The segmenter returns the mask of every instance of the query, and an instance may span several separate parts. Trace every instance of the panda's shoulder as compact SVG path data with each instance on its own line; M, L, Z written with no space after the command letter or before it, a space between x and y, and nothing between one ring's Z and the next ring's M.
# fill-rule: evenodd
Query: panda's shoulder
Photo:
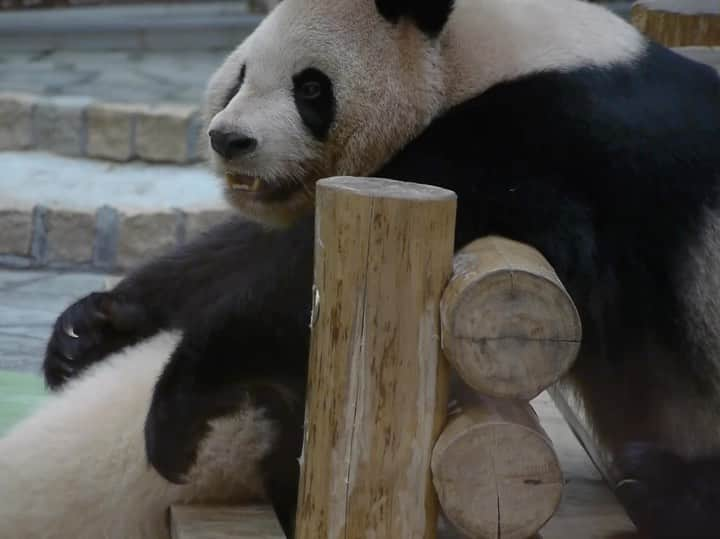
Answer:
M717 128L704 130L699 127L720 115L720 78L711 67L690 60L662 47L650 44L644 52L632 60L600 66L588 65L562 69L546 69L509 78L471 96L464 101L454 105L437 117L433 128L444 138L450 133L473 133L473 138L485 138L488 143L529 140L536 142L555 136L562 139L581 133L586 143L595 140L602 145L617 135L635 135L638 141L647 136L654 141L680 126L688 128L688 133L717 132Z

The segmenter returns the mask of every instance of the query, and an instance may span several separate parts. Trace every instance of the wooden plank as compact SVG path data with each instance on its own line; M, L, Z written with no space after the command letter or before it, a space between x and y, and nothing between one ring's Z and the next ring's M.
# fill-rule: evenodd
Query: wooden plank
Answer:
M171 507L170 516L171 535L172 539L284 539L284 535L275 516L273 509L268 506L178 506Z
M609 453L602 451L593 436L587 419L583 412L582 408L570 391L564 390L558 385L548 389L548 394L574 435L605 480L610 484L615 484L620 478L612 467L612 459Z
M631 21L639 30L650 38L664 45L673 47L686 46L713 46L720 45L720 2L716 0L640 0L634 4L631 10Z
M552 441L562 469L565 485L560 505L555 514L534 539L633 539L638 537L634 526L554 403L548 392L544 392L531 403L538 415L541 425ZM172 539L280 539L284 537L270 507L254 506L226 507L174 506L171 511ZM443 523L439 530L439 539L466 539L459 532Z
M566 483L562 501L556 514L541 531L542 539L615 539L635 537L635 527L605 481L602 475L580 443L550 396L549 392L545 392L531 403L538 414L541 424L552 440L564 474Z

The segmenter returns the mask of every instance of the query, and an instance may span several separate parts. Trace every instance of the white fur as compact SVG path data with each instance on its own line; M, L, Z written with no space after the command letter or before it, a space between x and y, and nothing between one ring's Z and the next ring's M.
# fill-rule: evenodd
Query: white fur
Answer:
M228 191L229 198L240 211L255 219L286 222L300 212L312 210L314 182L323 177L339 175L367 176L382 166L389 158L425 128L441 111L481 93L496 83L546 69L570 69L582 66L629 62L641 54L647 43L635 29L606 9L580 0L459 0L439 40L430 40L409 20L392 25L380 16L373 0L283 0L213 75L206 93L206 121L211 129L238 130L259 140L257 151L227 163L210 149L209 155L215 171L222 177L229 173L259 177L269 183L302 182L307 188L292 199L278 203L259 203L245 194ZM337 116L326 144L315 141L303 126L292 96L292 76L309 66L322 70L332 80L338 105ZM248 65L244 85L226 107L224 100L238 78L243 64Z
M636 29L604 7L581 0L456 0L456 6L442 39L443 63L446 69L446 103L451 106L472 97L498 83L545 70L566 70L586 66L605 66L630 62L644 51L647 42Z
M261 411L248 409L229 419L216 422L212 433L203 445L197 465L190 473L188 484L180 486L167 483L147 462L144 450L143 426L155 382L177 340L176 336L164 334L101 363L86 375L72 382L58 395L52 398L36 413L18 425L0 440L0 539L160 539L168 537L166 511L171 504L190 502L238 503L260 499L263 493L257 472L258 462L271 443L273 434Z

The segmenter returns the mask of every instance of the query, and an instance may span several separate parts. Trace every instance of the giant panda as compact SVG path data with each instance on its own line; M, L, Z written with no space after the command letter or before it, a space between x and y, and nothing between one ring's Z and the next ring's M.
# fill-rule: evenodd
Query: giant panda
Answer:
M255 503L264 499L261 465L273 442L273 426L260 408L249 404L236 413L215 422L198 455L198 462L183 485L171 484L146 463L142 433L144 420L156 380L178 341L176 333L165 332L113 355L70 382L26 420L15 426L0 441L0 536L4 539L170 539L166 516L169 505L177 503Z
M319 178L338 175L377 176L440 185L458 193L457 246L492 233L536 246L554 266L579 309L585 331L579 359L568 379L582 400L599 441L614 455L625 479L617 490L638 526L654 538L717 537L720 524L720 386L720 304L717 299L720 282L720 82L715 71L649 41L607 9L577 0L283 0L224 62L209 82L206 99L209 158L232 204L244 218L221 227L194 244L139 268L110 292L81 299L60 316L43 365L49 386L59 387L111 353L166 329L179 329L183 335L157 380L144 425L145 451L151 465L168 480L181 483L194 468L210 421L239 411L247 395L261 394L277 439L262 475L264 488L291 536L303 416L284 404L303 399L309 333L314 185Z

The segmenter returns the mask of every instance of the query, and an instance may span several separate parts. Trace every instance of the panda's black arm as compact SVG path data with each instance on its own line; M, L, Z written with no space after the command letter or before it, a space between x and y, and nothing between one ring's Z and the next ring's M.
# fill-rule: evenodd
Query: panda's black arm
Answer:
M312 218L308 217L288 229L271 229L251 222L235 219L214 228L199 238L169 254L153 259L130 274L111 291L91 294L73 304L58 318L48 344L43 369L48 387L57 388L92 364L123 348L165 329L187 330L209 315L219 302L230 299L238 309L247 313L259 313L275 298L282 298L288 287L303 287L309 295L312 279Z
M272 424L272 443L259 464L266 492L288 537L292 537L299 476L298 459L302 448L305 390L310 333L307 315L309 289L293 286L283 287L283 297L271 297L265 309L256 313L233 304L233 300L225 301L194 327L187 330L156 384L145 427L146 452L150 463L169 481L180 482L196 461L198 447L209 431L211 420L237 412L244 406L262 407L265 411L264 417Z

